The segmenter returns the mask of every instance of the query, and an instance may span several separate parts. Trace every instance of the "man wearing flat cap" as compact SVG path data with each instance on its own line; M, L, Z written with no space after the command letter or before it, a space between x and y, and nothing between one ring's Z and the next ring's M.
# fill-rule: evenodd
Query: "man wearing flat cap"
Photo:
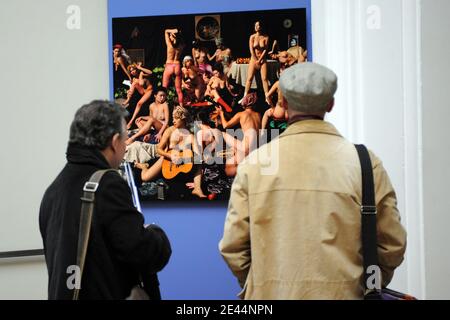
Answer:
M341 136L334 126L324 120L325 114L332 111L337 84L337 77L334 72L323 66L312 63L302 63L285 70L280 79L280 86L289 116L289 128L278 138L251 153L239 166L232 188L224 230L224 234L219 246L222 255L242 287L240 298L249 299L362 299L364 295L361 232L361 221L362 183L360 162L354 145ZM406 233L400 222L395 193L388 176L380 160L370 151L374 178L377 213L377 229L379 264L382 275L382 285L386 286L392 279L394 271L402 262L406 246ZM267 157L278 161L277 169L269 174L265 170Z

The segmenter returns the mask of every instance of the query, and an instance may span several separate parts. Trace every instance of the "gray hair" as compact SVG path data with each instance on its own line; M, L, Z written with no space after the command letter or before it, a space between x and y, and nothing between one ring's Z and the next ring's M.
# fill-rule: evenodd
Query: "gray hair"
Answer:
M95 100L88 104L84 105L78 109L70 128L70 136L69 143L87 147L92 147L101 150L103 150L108 147L111 142L112 137L117 133L124 135L123 122L128 113L125 109L116 103L104 100Z

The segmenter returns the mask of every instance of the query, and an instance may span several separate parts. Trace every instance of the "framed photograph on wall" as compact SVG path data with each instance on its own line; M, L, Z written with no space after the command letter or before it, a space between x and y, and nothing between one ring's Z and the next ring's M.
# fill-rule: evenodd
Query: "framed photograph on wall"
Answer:
M310 1L283 1L290 4L265 4L252 8L234 3L219 4L208 10L200 4L181 5L163 9L140 1L141 5L127 6L117 0L109 0L111 58L110 69L111 97L128 110L127 128L128 132L127 151L124 159L132 169L141 201L176 201L181 200L204 201L227 201L238 165L252 150L276 137L287 124L280 119L265 119L265 115L269 109L276 107L277 95L267 98L267 91L278 81L280 74L285 67L292 36L296 35L296 44L311 55ZM255 120L249 122L247 116Z
M220 38L220 15L201 15L199 16L195 16L195 25L196 39L202 41L213 41L218 38Z

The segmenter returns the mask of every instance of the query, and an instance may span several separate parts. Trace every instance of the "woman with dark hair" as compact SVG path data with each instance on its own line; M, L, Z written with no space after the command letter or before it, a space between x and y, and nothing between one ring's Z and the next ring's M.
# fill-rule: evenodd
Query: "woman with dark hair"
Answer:
M270 105L269 109L265 111L262 121L262 129L260 135L262 137L265 133L265 129L269 129L268 134L272 134L272 130L278 130L278 135L282 133L287 129L288 123L288 114L287 110L283 105L283 100L281 91L279 88L279 82L277 81L266 96L266 102ZM276 93L277 95L277 101L274 105L272 98ZM271 141L274 137L270 136Z
M216 64L213 69L212 77L208 81L204 95L206 101L193 103L190 105L193 107L208 107L216 105L220 105L225 109L227 113L231 113L232 109L229 104L233 98L234 94L232 92L229 84L228 79L223 73L222 64ZM214 117L218 115L216 114Z
M211 102L215 102L225 108L226 112L233 112L229 104L231 102L233 94L231 90L228 82L228 78L224 75L222 65L217 63L213 68L213 75L208 83L207 88L205 94L205 99Z
M141 62L135 64L134 63L128 66L128 70L132 78L131 86L127 93L127 100L122 103L123 106L128 106L131 98L136 90L142 96L138 103L139 105L140 103L139 110L142 105L150 98L153 88L152 84L148 78L152 73L152 71L148 69L143 67Z
M144 142L147 142L150 138L150 136L146 136L153 127L157 132L154 138L156 142L160 141L163 134L168 125L169 115L169 107L167 101L167 92L164 86L156 89L154 97L155 101L150 105L149 110L149 115L147 116L140 117L136 119L136 126L140 129L126 141L127 146L128 145L134 142L139 136L144 136Z
M258 133L261 128L261 115L256 110L257 96L254 92L248 95L243 100L242 105L245 110L236 114L229 120L226 120L224 113L221 107L216 108L220 116L222 126L224 130L240 125L243 135L242 142L226 132L223 133L224 140L227 145L232 147L235 154L227 158L225 169L225 173L229 176L235 176L236 174L238 165L249 153L257 148Z
M126 53L124 49L121 44L116 44L113 48L113 66L114 74L113 72L114 84L114 91L120 88L124 88L123 81L128 79L130 82L132 78L130 74L127 69L127 68L131 61L129 57Z
M267 75L267 62L266 58L268 51L269 37L266 33L260 20L255 22L254 27L255 33L250 36L249 41L249 47L251 56L248 68L248 73L245 87L244 96L239 102L241 104L244 98L249 92L256 72L260 71L264 92L266 95L269 91L269 85Z
M128 130L132 128L135 121L140 115L147 114L141 110L144 105L147 106L153 92L153 86L150 81L147 77L152 73L151 70L145 68L141 66L141 63L131 65L130 72L134 75L136 75L138 70L140 71L138 79L134 78L133 83L130 89L128 94L128 98L126 102L128 103L134 93L135 90L137 90L141 96L137 102L133 111L133 107L129 112L131 113L131 117L126 125Z
M175 77L175 88L177 93L178 99L178 104L183 107L183 97L181 85L182 85L181 74L181 68L180 57L185 45L183 40L179 29L165 29L165 40L167 47L167 58L163 75L162 85L167 89L169 85L171 76L174 75Z
M195 66L198 67L199 73L200 74L202 75L207 73L211 74L212 72L212 67L209 63L208 56L208 50L197 41L194 41L192 51L192 56L194 59Z

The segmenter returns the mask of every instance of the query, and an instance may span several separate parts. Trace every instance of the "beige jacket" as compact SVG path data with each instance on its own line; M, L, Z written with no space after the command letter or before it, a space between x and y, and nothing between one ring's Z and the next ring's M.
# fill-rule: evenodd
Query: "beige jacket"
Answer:
M232 188L223 236L219 246L222 255L243 288L240 297L247 299L359 299L363 297L362 281L361 230L361 171L358 155L353 145L342 137L330 123L316 120L308 120L294 123L277 139L253 152L240 164ZM395 268L401 264L406 246L406 233L400 222L395 193L381 161L371 152L376 192L379 264L382 270L383 284L387 285L391 281ZM275 166L278 153L278 169L275 175L266 170Z

